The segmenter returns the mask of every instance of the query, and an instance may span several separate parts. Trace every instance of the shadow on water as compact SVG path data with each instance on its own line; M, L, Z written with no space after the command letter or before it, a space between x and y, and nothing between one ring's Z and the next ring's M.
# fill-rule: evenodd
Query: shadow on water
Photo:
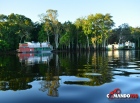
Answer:
M31 89L34 85L30 84L35 81L39 81L39 85L40 85L39 91L46 92L48 96L52 96L57 97L59 96L58 89L61 85L71 85L100 86L106 83L111 83L115 75L119 75L128 76L135 74L138 78L140 75L140 62L138 58L139 58L139 51L135 51L131 50L132 51L117 51L95 52L86 52L82 53L78 52L77 53L73 52L73 53L43 54L33 54L29 53L25 54L9 55L4 55L0 57L0 89L4 91L9 90L14 90L12 91Z

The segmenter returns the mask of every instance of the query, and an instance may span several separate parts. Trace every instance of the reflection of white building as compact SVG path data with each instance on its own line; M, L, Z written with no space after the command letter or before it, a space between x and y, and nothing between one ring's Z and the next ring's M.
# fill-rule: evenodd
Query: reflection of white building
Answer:
M27 63L39 63L41 61L40 57L34 56L36 57L28 57L26 60Z
M108 56L110 61L111 60L114 58L115 59L125 60L123 59L128 60L135 58L135 50L115 50L113 51L108 51Z
M46 63L50 61L50 59L54 58L53 57L52 53L44 54L40 53L42 54L27 53L19 53L18 56L21 63L24 62L26 64L33 64Z
M127 42L119 44L120 43L116 44L109 44L107 47L107 49L111 50L118 49L135 49L135 43L128 41Z
M114 56L116 58L120 57L119 56L119 51L117 50L113 51L108 51L108 57L110 57Z

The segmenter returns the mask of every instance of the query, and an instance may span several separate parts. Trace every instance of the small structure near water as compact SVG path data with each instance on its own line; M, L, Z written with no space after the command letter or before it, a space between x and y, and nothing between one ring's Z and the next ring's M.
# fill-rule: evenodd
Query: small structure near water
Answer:
M113 44L109 44L108 46L105 47L109 50L120 50L127 49L127 50L131 49L135 49L135 43L128 41L124 42L126 43L121 43L115 44L117 43Z
M19 49L18 47L17 52L31 53L40 52L38 53L50 52L54 49L53 48L50 44L49 42L41 42L43 43L36 42L38 43L30 42L27 42L23 43L19 43Z

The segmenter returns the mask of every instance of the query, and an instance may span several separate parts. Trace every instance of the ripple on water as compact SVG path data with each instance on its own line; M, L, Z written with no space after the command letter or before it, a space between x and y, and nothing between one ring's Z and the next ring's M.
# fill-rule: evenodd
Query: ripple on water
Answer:
M124 74L124 72L120 71L112 71L113 74Z
M84 78L73 76L60 76L60 82L63 83L66 81L90 81L90 79L88 78Z
M127 72L132 73L140 73L140 71L135 69L115 69L115 70Z
M140 70L140 68L135 68L135 70Z
M109 69L113 69L113 67L112 66L108 66Z
M115 61L108 61L112 63L113 62Z
M85 73L85 75L96 76L101 76L103 74L97 73Z
M135 61L136 63L140 63L140 61Z
M129 77L140 77L140 74L130 74Z
M127 62L128 64L133 65L137 65L137 63L133 62Z
M137 68L139 66L135 65L129 65L126 67L133 68Z

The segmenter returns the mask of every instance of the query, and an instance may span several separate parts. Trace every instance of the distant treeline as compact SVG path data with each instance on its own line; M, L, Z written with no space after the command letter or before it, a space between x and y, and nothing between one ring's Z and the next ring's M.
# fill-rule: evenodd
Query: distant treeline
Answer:
M40 17L41 18L41 22L35 22L35 23L29 18L22 15L11 13L13 14L7 15L1 14L0 17L0 51L9 51L16 50L18 47L19 43L24 43L22 42L30 41L41 42L46 41L50 42L53 46L55 50L92 50L105 49L106 44L119 43L123 43L126 41L136 42L136 47L139 48L140 28L140 27L132 27L125 23L116 28L113 28L115 24L110 14L106 14L104 15L100 13L95 14L91 14L85 17L81 17L76 19L74 23L70 22L72 21L67 21L63 23L59 22L57 18L58 14L57 10L54 10L50 9L46 11L46 14L41 14Z

